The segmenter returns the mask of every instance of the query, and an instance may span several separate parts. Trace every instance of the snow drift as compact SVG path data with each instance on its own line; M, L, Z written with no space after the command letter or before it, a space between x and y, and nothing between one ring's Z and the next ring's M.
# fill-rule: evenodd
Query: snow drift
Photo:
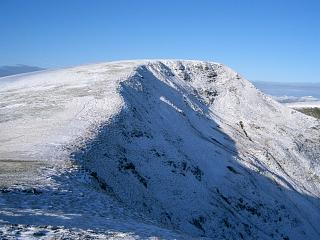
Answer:
M190 236L199 237L238 239L318 239L320 235L317 224L320 220L320 150L319 145L320 125L316 120L281 105L259 91L249 82L228 67L215 63L196 61L134 61L105 63L31 75L1 85L0 136L0 158L47 161L67 169L69 160L84 168L101 189L115 200L153 220L164 228L180 231Z

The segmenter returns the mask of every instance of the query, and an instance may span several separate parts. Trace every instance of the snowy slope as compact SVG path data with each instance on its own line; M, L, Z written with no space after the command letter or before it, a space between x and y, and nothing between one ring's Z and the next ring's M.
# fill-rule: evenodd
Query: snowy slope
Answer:
M316 120L281 105L257 90L252 84L229 68L220 64L196 61L149 61L145 60L97 64L29 75L0 85L0 163L6 166L13 162L25 163L25 175L15 171L10 175L0 174L0 180L5 183L0 198L1 208L0 219L4 224L4 234L8 234L13 223L24 224L21 228L28 232L29 217L41 212L41 217L32 221L33 227L45 225L61 226L58 235L67 231L73 236L83 231L92 236L88 229L99 229L99 236L106 237L108 230L127 237L135 231L135 238L158 236L162 238L184 238L199 237L237 239L318 239L320 235L317 225L320 220L320 154L319 143L320 125ZM60 215L72 215L72 224L63 218L59 220L43 217L54 213ZM29 196L25 206L18 201L11 203L10 198L25 200L25 195ZM30 170L36 164L41 164L40 171ZM46 228L46 236L53 234L54 230ZM24 216L19 218L11 217L23 212ZM58 200L63 192L63 205ZM90 219L87 224L80 223L84 219ZM38 188L41 194L35 194Z

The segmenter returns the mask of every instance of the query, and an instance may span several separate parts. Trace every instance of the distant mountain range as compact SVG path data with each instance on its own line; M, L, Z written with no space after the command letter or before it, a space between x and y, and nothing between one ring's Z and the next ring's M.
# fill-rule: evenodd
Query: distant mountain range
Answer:
M266 93L273 96L276 100L283 103L298 102L302 102L319 101L320 97L320 83L312 83L304 82L294 83L290 83L282 82L284 83L274 82L252 82L257 88Z
M32 72L36 71L45 70L44 68L39 67L35 66L31 66L20 64L16 65L8 66L0 66L0 77L8 76L18 74Z

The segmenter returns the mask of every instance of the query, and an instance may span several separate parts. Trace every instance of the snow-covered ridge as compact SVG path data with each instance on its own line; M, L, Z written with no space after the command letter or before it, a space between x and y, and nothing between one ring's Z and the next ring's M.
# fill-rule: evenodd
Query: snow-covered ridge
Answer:
M316 224L320 219L320 155L319 144L320 126L316 120L283 106L262 93L236 72L221 64L197 61L167 60L142 60L105 63L31 75L12 82L0 85L0 144L1 159L10 159L50 161L58 164L73 161L85 169L89 178L106 193L129 208L139 212L147 219L153 219L157 225L192 236L199 237L239 239L315 239L320 237ZM68 165L61 164L66 170Z

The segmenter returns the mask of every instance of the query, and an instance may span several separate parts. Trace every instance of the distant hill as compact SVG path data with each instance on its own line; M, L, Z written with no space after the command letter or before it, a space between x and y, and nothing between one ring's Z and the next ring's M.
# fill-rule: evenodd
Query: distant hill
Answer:
M296 108L296 110L301 112L307 115L320 119L320 108L318 107L306 107L302 108Z
M18 74L32 72L37 71L44 70L44 68L42 68L35 66L31 66L20 64L16 65L10 66L0 66L0 77L8 76Z

